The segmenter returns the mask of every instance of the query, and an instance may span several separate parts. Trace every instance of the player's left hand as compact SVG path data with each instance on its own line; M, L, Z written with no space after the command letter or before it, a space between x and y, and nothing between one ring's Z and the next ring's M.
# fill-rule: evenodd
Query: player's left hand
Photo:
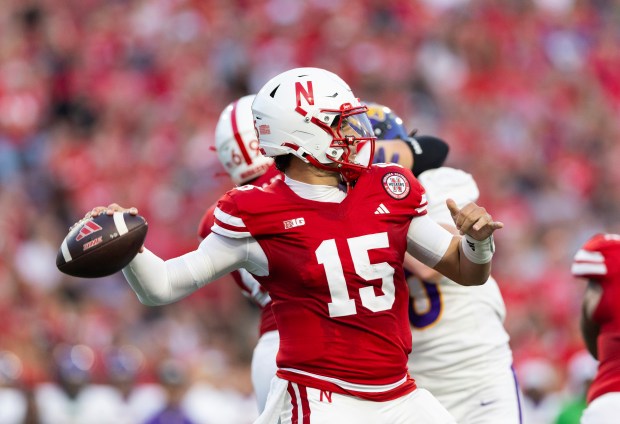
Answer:
M481 241L491 236L495 230L503 228L504 224L498 221L494 221L491 215L484 208L473 203L469 203L462 208L459 208L453 199L447 199L446 204L451 214L455 224L461 235L467 234L474 239Z

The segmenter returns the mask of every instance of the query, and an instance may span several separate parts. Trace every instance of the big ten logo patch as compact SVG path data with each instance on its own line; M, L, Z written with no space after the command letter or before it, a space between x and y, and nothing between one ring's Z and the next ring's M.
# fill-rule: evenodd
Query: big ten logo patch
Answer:
M305 225L305 221L304 218L294 218L296 219L287 220L283 221L284 227L286 229L288 229Z

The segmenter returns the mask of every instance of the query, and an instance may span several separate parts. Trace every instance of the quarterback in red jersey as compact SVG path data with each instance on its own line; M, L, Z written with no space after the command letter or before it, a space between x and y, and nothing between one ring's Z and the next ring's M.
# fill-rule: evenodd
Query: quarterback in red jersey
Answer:
M435 423L456 422L428 391L417 388L406 370L411 341L407 312L408 294L402 264L405 251L462 285L481 285L488 279L493 251L492 233L504 225L493 220L486 210L471 202L460 209L452 200L447 200L455 225L463 235L453 235L426 216L424 191L409 169L400 166L357 161L357 145L375 142L365 108L340 77L318 68L298 68L275 76L259 91L251 107L262 153L273 158L285 177L264 188L248 185L230 190L217 204L213 229L196 251L165 261L145 249L122 271L141 302L153 306L177 301L234 269L245 268L269 290L281 341L277 359L278 373L273 381L265 410L256 423L372 423L376 424ZM107 208L95 208L93 214L123 209L114 203ZM341 180L347 183L348 191L340 190Z
M273 163L273 159L262 156L258 149L258 142L254 129L251 104L256 95L247 95L229 104L221 113L215 131L215 147L218 157L234 184L240 186L250 184L254 186L265 188L276 179L284 177ZM259 412L263 412L272 377L277 373L276 360L279 343L279 336L271 307L271 298L261 284L244 269L232 272L232 276L245 295L261 308L261 316L259 330L259 340L253 352L252 363L252 382L257 401ZM382 158L389 156L392 162L411 168L415 176L426 168L439 166L444 161L448 151L448 145L440 139L424 136L420 142L410 137L403 137L396 129L404 132L402 123L396 128L391 128L391 121L371 119L375 136L385 140L377 140L379 154L374 157L374 162L383 162ZM204 215L199 226L199 238L204 239L209 234L214 223L215 204ZM373 103L368 105L368 115L374 117L383 113L388 108Z
M620 414L620 234L597 234L587 241L575 255L572 270L574 276L587 279L588 283L583 300L581 322L582 333L588 350L599 362L597 374L589 389L587 399L588 405L582 417L582 424L607 423L616 423Z

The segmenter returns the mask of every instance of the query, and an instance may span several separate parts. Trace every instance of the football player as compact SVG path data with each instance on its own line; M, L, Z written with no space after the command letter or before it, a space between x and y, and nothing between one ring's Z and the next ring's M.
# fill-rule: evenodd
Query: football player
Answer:
M512 367L512 353L508 343L509 337L503 326L506 312L504 303L496 282L491 276L485 285L477 287L463 287L407 255L405 262L411 296L409 314L411 324L413 349L410 355L409 368L418 385L427 389L449 410L459 423L520 423L520 394ZM461 207L470 202L477 202L479 194L477 184L471 175L463 171L441 166L449 151L445 142L430 136L408 136L401 118L386 106L369 103L368 115L378 138L408 140L416 155L412 171L425 189L428 203L428 215L450 231L455 232L452 218L444 202L450 197ZM391 157L393 163L399 158Z
M588 280L582 304L581 323L582 336L589 351L599 362L597 373L588 391L586 408L581 419L582 424L609 424L618 422L620 414L620 305L618 301L620 297L620 234L597 234L587 241L576 254L572 266L572 275Z
M407 358L411 348L411 332L407 314L409 297L402 264L405 252L463 285L481 285L488 279L493 251L492 232L504 227L474 202L460 208L451 200L446 201L455 225L463 235L450 233L427 217L424 191L409 169L393 164L372 165L357 158L358 144L368 144L372 155L375 137L364 107L341 77L319 68L298 68L276 75L259 90L251 108L262 154L272 158L285 177L264 188L248 185L235 188L221 198L215 211L215 225L196 251L165 261L144 248L122 272L143 304L160 305L177 301L229 272L244 267L269 291L280 337L277 378L273 379L266 407L256 423L319 423L323 422L393 424L417 422L432 423L455 423L454 419L429 392L416 386L407 369ZM96 207L93 214L124 209L114 203L107 208ZM348 191L340 190L340 181L345 181Z
M512 366L512 353L509 343L509 336L503 325L506 313L505 305L497 283L491 275L485 285L473 287L464 287L408 256L404 266L414 274L408 278L411 299L409 309L413 348L410 355L409 368L418 385L427 389L448 409L460 424L518 424L522 422L520 392ZM428 215L435 221L454 233L458 233L444 202L451 197L460 208L470 202L477 202L479 194L477 185L471 174L447 166L422 172L418 179L426 190Z
M251 105L256 95L247 95L229 104L221 113L215 131L215 147L219 160L235 185L240 186L249 184L264 188L283 175L275 166L273 158L265 157L260 153L253 122ZM392 162L411 168L415 176L426 169L440 166L446 158L448 151L448 145L438 138L427 136L420 137L420 141L408 136L400 119L387 107L373 103L368 103L368 115L377 139L376 154L373 161L378 164L384 162L386 157ZM258 342L253 352L251 369L252 381L259 412L264 410L271 380L277 371L276 359L279 343L279 336L271 308L271 299L269 295L252 275L243 268L232 273L234 279L245 295L261 308ZM204 215L198 229L199 239L204 239L209 234L214 223L215 204Z
M219 160L236 186L251 185L264 188L277 179L281 179L284 175L276 169L273 158L263 156L260 152L254 126L251 105L256 95L247 95L229 104L221 113L215 129L215 147ZM251 367L252 383L260 414L264 409L271 380L277 374L276 359L279 343L279 337L275 320L271 308L271 297L251 274L243 268L232 272L232 276L244 294L260 308L259 338L253 352ZM203 216L198 229L199 238L203 239L208 236L215 221L214 216L216 205L212 205Z

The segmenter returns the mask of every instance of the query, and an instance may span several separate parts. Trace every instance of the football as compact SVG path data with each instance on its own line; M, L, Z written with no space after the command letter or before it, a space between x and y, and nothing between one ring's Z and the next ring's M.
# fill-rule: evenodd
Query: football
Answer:
M107 276L119 271L128 264L136 256L144 242L148 228L146 220L141 216L131 214L127 212L116 212L112 215L103 214L80 221L72 228L63 240L56 259L56 265L61 272L73 276L85 278L95 278Z

